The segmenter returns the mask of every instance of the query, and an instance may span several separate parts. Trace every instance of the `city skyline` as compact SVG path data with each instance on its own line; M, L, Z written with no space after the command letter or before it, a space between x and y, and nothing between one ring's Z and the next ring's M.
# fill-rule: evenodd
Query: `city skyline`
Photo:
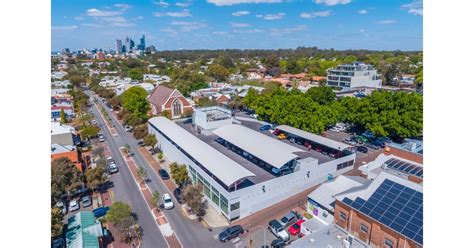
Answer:
M421 1L392 1L388 2L339 0L294 1L266 0L219 0L174 2L170 1L151 1L146 3L133 1L112 2L103 0L74 2L59 0L52 3L52 51L60 51L66 47L72 50L99 48L108 50L116 48L115 40L126 36L135 37L135 42L144 34L147 39L147 46L154 45L157 50L201 49L261 49L294 48L301 46L340 50L351 49L386 50L422 50L422 15L423 9Z

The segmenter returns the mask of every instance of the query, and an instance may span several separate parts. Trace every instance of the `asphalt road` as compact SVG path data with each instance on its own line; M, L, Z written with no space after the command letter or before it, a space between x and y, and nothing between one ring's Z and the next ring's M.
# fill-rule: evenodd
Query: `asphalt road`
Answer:
M163 237L156 225L150 212L135 183L131 174L125 166L125 162L117 149L129 143L133 157L138 166L144 167L147 171L149 180L147 183L151 190L160 192L160 195L167 193L171 194L151 167L141 155L138 150L137 140L134 139L132 134L126 131L110 112L103 102L99 100L98 104L105 108L112 120L118 134L117 136L112 136L95 108L94 113L98 118L101 128L106 137L106 141L113 154L114 159L118 162L120 171L119 176L113 176L115 187L114 191L116 199L129 202L133 210L139 216L139 224L144 228L144 234L142 247L167 247ZM175 202L176 207L170 210L164 210L164 213L181 243L183 247L236 247L231 242L222 244L213 237L222 230L208 230L196 221L190 220L183 216L180 210L177 202ZM90 90L85 92L92 97Z

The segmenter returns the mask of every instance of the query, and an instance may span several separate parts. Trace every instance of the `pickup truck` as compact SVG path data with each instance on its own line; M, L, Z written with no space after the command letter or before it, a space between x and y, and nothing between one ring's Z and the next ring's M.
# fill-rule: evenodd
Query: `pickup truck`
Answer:
M274 219L275 220L271 220L269 223L268 229L277 237L282 239L282 240L286 241L290 239L290 237L288 233L285 229L283 225L278 221Z

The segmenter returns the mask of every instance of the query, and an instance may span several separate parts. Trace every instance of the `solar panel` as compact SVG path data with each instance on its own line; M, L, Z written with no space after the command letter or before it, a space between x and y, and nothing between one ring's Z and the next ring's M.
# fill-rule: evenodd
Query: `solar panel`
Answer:
M391 158L385 162L388 168L396 170L404 173L409 175L413 175L422 178L423 176L422 167L418 166L414 164L397 159L393 158Z
M343 198L343 202L357 210L399 233L416 242L421 245L423 244L423 195L422 193L387 179L386 178L369 198L367 201L358 197L353 201L347 198Z

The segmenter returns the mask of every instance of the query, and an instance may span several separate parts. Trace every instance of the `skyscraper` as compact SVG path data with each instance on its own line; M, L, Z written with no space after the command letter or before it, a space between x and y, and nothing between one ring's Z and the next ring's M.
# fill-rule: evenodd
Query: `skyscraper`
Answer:
M116 51L117 53L121 53L122 51L122 41L120 39L116 39Z
M134 49L133 48L135 47L135 43L131 38L130 40L130 44L129 49L130 51Z
M145 37L143 34L141 39L140 37L140 43L138 49L143 51L143 49L144 51L146 46L145 43Z
M130 46L130 38L127 36L126 35L125 42L125 52L127 52Z

